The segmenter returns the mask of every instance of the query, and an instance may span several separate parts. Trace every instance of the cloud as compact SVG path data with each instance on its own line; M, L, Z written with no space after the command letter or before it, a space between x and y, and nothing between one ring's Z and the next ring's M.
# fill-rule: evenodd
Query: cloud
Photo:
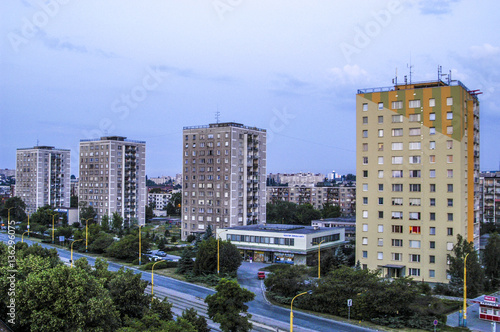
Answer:
M365 83L369 80L369 76L367 72L363 69L357 65L350 65L348 64L341 68L336 67L329 69L329 75L332 80L339 82L342 84L348 84L357 85L360 83Z
M475 59L485 59L495 57L499 55L500 53L500 47L496 47L491 45L487 43L484 44L480 46L471 46L470 49L470 53L472 58Z
M452 9L452 5L459 2L461 0L421 0L418 4L421 13L425 15L440 15L447 14L451 13Z
M107 52L100 49L90 49L83 45L79 45L71 41L67 38L63 38L49 37L42 29L38 33L37 37L39 37L45 47L55 50L63 50L83 54L91 54L101 56L107 58L118 58L118 56L111 52Z
M302 95L307 92L310 92L312 85L307 82L294 77L288 74L277 73L275 79L272 80L273 87L269 89L271 93L278 96L293 97L297 97Z

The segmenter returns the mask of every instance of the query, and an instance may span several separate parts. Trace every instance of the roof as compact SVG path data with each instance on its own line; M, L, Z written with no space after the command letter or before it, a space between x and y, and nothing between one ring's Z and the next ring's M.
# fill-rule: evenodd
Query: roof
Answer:
M292 234L311 234L335 230L335 228L319 228L311 226L296 225L284 224L258 224L256 225L238 226L226 228L223 229L236 230L252 231L267 232L284 232Z

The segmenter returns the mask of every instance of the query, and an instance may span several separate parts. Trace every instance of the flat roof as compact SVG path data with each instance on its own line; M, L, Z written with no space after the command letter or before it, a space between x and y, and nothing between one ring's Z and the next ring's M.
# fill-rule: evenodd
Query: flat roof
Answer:
M255 225L239 226L223 228L225 229L236 230L252 231L269 232L283 232L295 234L311 234L323 232L328 231L337 230L334 228L321 228L310 226L297 225L283 224L259 224Z
M346 217L328 218L316 220L312 220L311 222L327 222L346 223L355 223L356 221L356 217L352 216L350 217Z

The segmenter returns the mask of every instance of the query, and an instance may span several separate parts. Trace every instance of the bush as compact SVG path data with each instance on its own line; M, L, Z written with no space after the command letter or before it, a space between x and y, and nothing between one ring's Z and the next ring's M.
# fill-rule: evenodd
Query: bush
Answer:
M161 261L155 265L154 270L164 269L169 268L177 268L178 264L178 262L168 261ZM140 268L144 270L151 270L153 265L157 262L150 262Z
M196 240L196 236L191 234L191 235L188 236L186 240L188 242L192 242Z

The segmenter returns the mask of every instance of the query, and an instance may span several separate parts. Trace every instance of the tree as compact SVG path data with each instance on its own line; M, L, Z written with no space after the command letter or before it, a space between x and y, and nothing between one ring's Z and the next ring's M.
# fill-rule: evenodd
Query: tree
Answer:
M291 202L281 201L277 201L273 203L266 203L266 210L267 214L266 217L268 222L273 223L296 224L298 223L297 216L297 204Z
M173 316L172 309L173 305L167 301L167 300L166 296L161 302L158 298L153 298L151 302L150 312L158 315L160 319L165 321L169 321L173 320Z
M57 213L56 212L52 210L50 206L46 205L47 206L39 207L37 211L32 214L30 218L30 223L44 225L52 225L52 216Z
M70 198L70 207L75 208L79 207L78 206L78 196L74 195L73 194Z
M449 254L447 256L448 260L450 263L447 272L451 275L451 279L449 285L456 294L463 294L464 261L465 256L468 254L467 261L467 296L472 298L478 296L483 289L484 277L484 272L479 263L477 253L474 249L473 241L469 242L459 234L457 236L457 242L453 248L453 255Z
M497 232L490 234L488 242L483 253L483 261L485 268L485 273L486 277L490 280L492 286L496 288L500 283L500 236Z
M198 332L210 332L210 328L208 326L206 319L198 314L198 313L194 308L191 308L184 310L181 317L189 322L194 326L197 331Z
M123 219L119 213L118 212L114 212L112 218L112 227L113 231L117 232L123 229Z
M227 332L242 332L251 331L252 325L249 321L251 315L247 313L248 306L244 303L254 300L255 294L243 288L241 288L237 282L223 278L221 279L216 287L217 293L206 297L205 302L208 306L208 316L215 322L219 323L222 331Z
M10 209L10 219L17 221L22 221L27 219L26 213L24 212L26 208L26 204L24 202L21 198L16 196L11 198L7 199L3 207L0 212L0 216L7 220L9 213L9 207Z
M93 222L97 216L97 211L91 206L87 206L87 202L82 202L78 204L80 205L79 209L80 215L80 220L84 221L88 219L90 219L92 220L89 220L89 224Z
M103 215L101 221L101 227L103 231L108 232L109 232L110 223L109 222L109 216L107 215Z
M188 246L189 247L185 247L180 258L178 263L178 267L176 272L180 274L185 274L193 272L193 269L194 263L193 259L196 255L192 247Z
M334 269L336 269L340 267L340 266L347 265L348 261L347 257L344 253L341 247L337 247L334 251L330 251L326 254L324 259L322 259L321 266L322 274L324 273L325 274Z
M182 196L180 192L178 193L173 193L169 203L168 203L166 208L168 216L169 215L180 215L181 208Z
M306 281L308 277L308 268L304 266L296 265L293 266L285 265L283 267L270 274L264 281L267 290L277 295L290 298L305 290L306 286Z
M136 274L129 269L125 270L122 266L113 276L106 287L109 289L111 298L119 311L122 318L126 316L130 317L141 318L149 304L150 300L150 297L144 293L146 287L148 283L145 281L141 280L141 274Z
M108 247L114 242L113 236L109 234L102 232L100 232L100 233L96 235L94 240L92 241L88 247L88 248L90 252L95 253L101 254L105 252Z
M205 240L206 240L212 237L213 235L212 226L210 225L208 225L206 231L203 235L202 239Z
M341 213L340 212L340 208L338 205L334 205L330 203L326 203L322 205L322 209L320 210L322 219L323 218L335 218L340 217Z
M193 271L195 275L213 274L217 272L217 240L212 237L201 242L196 253L196 259L193 266ZM235 276L238 268L241 264L242 258L237 247L232 244L228 241L220 241L219 246L219 264L221 273Z
M303 204L298 206L297 209L297 214L298 224L303 225L311 225L311 220L316 220L321 218L321 212L313 208L312 204L306 203L308 204Z
M153 211L154 207L154 203L150 203L147 207L146 205L146 220L150 220L154 218L154 213Z
M109 256L121 259L132 261L138 259L139 243L138 231L134 230L131 234L125 236L118 241L113 242L105 251ZM145 238L141 238L141 251L144 253L151 248L151 243L150 239L143 237Z

